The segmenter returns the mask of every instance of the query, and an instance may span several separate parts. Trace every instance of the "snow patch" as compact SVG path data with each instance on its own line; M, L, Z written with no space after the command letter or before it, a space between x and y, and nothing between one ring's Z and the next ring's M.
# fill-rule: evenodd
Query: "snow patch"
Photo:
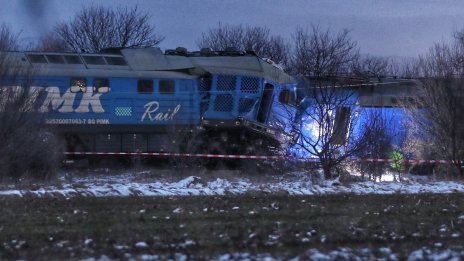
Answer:
M148 244L146 242L140 241L142 242L137 242L135 245L136 248L148 248Z
M12 186L4 187L0 192L0 196L19 196L32 195L40 197L47 196L61 196L65 197L82 196L96 197L115 196L170 196L225 195L236 195L248 193L283 193L291 195L319 195L345 193L364 194L392 194L445 193L464 193L464 181L429 181L409 179L405 182L392 181L388 182L379 182L369 181L344 184L338 180L324 181L317 184L313 183L310 176L299 173L291 173L281 176L271 176L259 179L234 177L222 178L215 177L209 180L193 175L176 180L172 178L149 178L141 179L140 173L127 173L120 175L94 175L87 177L75 177L72 183L63 179L61 187L43 185L37 189L16 189ZM174 210L173 213L178 213L182 210ZM464 219L464 215L460 215L459 219ZM139 211L143 213L144 209ZM78 209L75 214L79 213Z

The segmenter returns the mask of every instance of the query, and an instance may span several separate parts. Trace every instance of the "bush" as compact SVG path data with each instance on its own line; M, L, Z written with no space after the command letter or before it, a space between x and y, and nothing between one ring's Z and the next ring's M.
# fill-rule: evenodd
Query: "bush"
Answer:
M31 88L28 80L25 80L25 76L16 76L12 74L0 78L0 112L0 182L18 182L26 178L31 178L35 180L49 180L56 172L61 155L60 150L60 144L58 140L51 130L44 124L43 117L44 115L37 110L39 101L41 96L41 91Z
M364 143L360 150L356 152L355 156L362 159L371 158L380 159L389 158L389 153L392 149L392 140L394 135L388 127L391 124L382 113L375 109L374 111L366 112L364 116L366 123L362 125L361 130L360 130L364 138L363 140ZM361 161L354 164L355 168L360 172L363 179L367 173L367 179L377 179L382 177L388 167L386 163L376 162Z

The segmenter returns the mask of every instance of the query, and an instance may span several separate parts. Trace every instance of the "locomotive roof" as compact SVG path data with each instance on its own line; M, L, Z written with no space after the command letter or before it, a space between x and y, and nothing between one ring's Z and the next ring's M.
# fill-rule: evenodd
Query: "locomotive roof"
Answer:
M271 81L282 83L294 83L293 78L282 70L272 63L252 54L243 53L239 54L203 55L197 51L195 55L171 54L163 54L159 48L139 48L137 49L121 49L119 54L97 53L99 54L77 53L35 52L12 52L7 54L19 65L27 65L39 69L38 75L47 75L99 76L103 74L109 77L149 77L172 78L196 78L207 73L225 75L239 75L261 77Z

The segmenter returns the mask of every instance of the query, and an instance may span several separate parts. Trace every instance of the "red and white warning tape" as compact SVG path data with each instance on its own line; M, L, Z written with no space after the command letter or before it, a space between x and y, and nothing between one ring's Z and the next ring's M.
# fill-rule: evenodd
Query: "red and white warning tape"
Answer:
M65 152L65 155L120 155L143 156L152 156L185 157L191 157L214 158L219 158L242 159L285 159L289 157L283 156L270 156L248 155L239 155L217 154L204 154L182 153L176 153L154 152Z
M64 155L117 155L140 156L150 156L173 157L189 157L212 158L239 159L262 159L285 160L287 159L304 161L311 162L316 162L320 161L316 158L300 158L289 156L277 156L243 155L215 154L205 154L183 153L154 152L153 152L65 152ZM463 161L441 160L429 160L407 159L400 160L388 159L369 159L351 158L350 161L357 162L366 162L389 163L417 164L452 164L456 163L463 164Z
M445 164L458 163L463 164L463 161L443 160L429 160L409 159L397 160L391 159L355 159L355 161L375 162L386 163L395 163L414 164Z

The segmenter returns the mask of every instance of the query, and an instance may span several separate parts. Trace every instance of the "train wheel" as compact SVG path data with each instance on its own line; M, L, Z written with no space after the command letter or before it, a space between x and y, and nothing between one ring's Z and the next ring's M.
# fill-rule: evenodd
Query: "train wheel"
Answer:
M272 160L264 159L241 159L241 168L242 172L251 173L258 173L262 174L263 173L272 172L272 173L276 171ZM275 152L270 149L262 139L257 139L245 149L244 154L254 156L268 156L275 155Z
M202 133L194 133L188 137L187 136L183 142L183 147L182 152L184 153L197 154L201 154L206 153L205 142L204 143L205 139L206 136ZM182 164L186 167L199 167L204 166L205 162L205 158L194 156L189 156L191 157L186 157L182 159Z
M215 170L220 168L224 166L224 158L214 157L207 157L209 158L204 158L204 167L205 167L209 170ZM209 154L218 155L222 155L227 154L225 150L218 141L214 141L208 146L207 150Z

